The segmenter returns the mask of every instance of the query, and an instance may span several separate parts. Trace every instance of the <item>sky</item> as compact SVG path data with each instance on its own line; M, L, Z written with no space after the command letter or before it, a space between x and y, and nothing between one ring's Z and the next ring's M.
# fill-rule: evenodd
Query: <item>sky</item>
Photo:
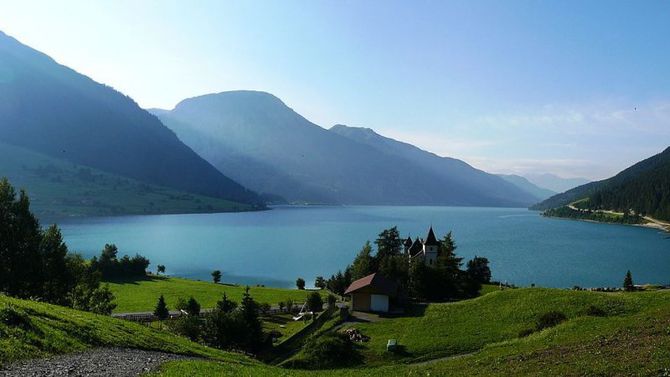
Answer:
M232 0L198 1L104 0L14 1L0 0L0 30L95 80L111 86L135 99L143 107L172 108L182 99L213 92L244 89L269 91L308 119L327 129L336 123L371 128L382 134L408 142L440 155L458 158L493 173L551 173L566 177L605 178L670 146L670 1L530 1L408 1Z

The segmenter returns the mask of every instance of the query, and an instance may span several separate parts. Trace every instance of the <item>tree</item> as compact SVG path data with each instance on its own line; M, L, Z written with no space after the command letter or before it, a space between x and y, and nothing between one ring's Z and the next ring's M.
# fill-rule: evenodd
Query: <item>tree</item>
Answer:
M225 291L221 300L217 301L216 306L218 309L225 313L231 312L232 311L237 307L237 303L228 299L226 294Z
M165 302L164 296L162 295L161 294L158 301L153 314L158 318L161 320L166 320L169 316L169 310Z
M489 267L489 260L484 257L479 257L475 256L473 259L467 262L467 272L471 278L483 284L489 283L491 279L491 271Z
M199 316L201 308L200 304L191 296L188 300L182 299L184 298L179 298L177 303L174 307L178 310L186 312L189 316Z
M327 302L329 307L334 307L337 301L337 297L332 294L329 294L327 298Z
M628 270L625 276L623 284L623 287L625 291L634 291L635 289L632 277L630 270Z
M308 295L307 300L307 306L309 309L309 311L315 312L319 312L323 310L323 301L321 295L317 292L313 292Z
M157 274L165 274L166 268L164 265L157 265Z
M248 336L246 343L247 348L253 352L258 351L262 342L263 335L262 328L262 324L259 318L259 306L253 299L249 293L249 287L247 286L240 305L240 313L246 325Z
M304 290L305 288L305 283L304 279L300 278L299 277L296 281L296 285L299 290Z
M316 287L320 289L325 289L326 287L326 280L321 276L317 276L315 280L315 287Z
M211 273L211 275L215 284L216 284L220 283L222 276L222 274L220 270L216 270Z
M106 315L111 315L112 311L117 306L114 302L114 296L107 284L94 290L91 295L89 305L89 310L94 313Z
M42 262L42 276L43 282L42 297L45 301L61 305L67 305L67 294L73 289L76 284L76 276L73 275L73 271L68 268L67 257L68 251L67 247L63 241L62 235L59 229L56 225L52 225L43 233L40 245L40 251Z
M459 270L462 264L462 257L457 257L455 251L457 247L453 238L451 230L443 239L440 243L440 248L438 252L438 263L441 263L443 267L453 271Z
M380 260L387 256L391 256L401 254L403 245L403 241L400 237L399 233L396 226L385 230L380 233L375 243L377 247L377 259Z
M328 289L337 294L342 296L347 288L351 284L350 278L347 277L347 271L350 269L346 269L344 274L339 270L334 276L333 274L327 282Z
M371 274L376 271L373 270L375 263L374 258L372 255L372 246L368 240L366 243L356 256L351 266L351 279L356 280L362 278Z

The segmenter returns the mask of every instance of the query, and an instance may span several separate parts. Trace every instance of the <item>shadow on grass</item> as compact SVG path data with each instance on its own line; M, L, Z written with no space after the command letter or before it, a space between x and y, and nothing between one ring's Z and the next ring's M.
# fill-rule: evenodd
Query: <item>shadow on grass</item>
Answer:
M125 284L133 284L137 285L141 282L151 282L164 281L170 278L165 276L149 275L144 275L146 276L127 278L117 278L105 279L102 283Z

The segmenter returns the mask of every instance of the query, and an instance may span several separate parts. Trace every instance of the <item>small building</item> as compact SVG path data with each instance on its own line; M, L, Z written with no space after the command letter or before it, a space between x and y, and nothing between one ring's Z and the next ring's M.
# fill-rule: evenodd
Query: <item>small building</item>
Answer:
M352 282L345 292L345 295L351 295L351 300L352 310L356 311L375 312L389 312L390 305L390 301L397 297L398 287L396 283L383 277L384 276L374 273L365 277Z
M428 266L432 266L436 263L440 247L440 243L437 239L431 226L429 229L427 236L425 240L417 238L412 242L411 238L407 239L404 244L406 253L410 261L410 263L418 259Z

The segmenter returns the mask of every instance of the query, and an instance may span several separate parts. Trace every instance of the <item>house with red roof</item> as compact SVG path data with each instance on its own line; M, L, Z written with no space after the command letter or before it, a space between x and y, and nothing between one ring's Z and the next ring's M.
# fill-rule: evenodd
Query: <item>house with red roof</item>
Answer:
M352 282L344 294L351 296L351 306L353 311L380 312L389 312L390 303L398 294L398 285L394 282L385 278L380 274L374 273L365 277Z

